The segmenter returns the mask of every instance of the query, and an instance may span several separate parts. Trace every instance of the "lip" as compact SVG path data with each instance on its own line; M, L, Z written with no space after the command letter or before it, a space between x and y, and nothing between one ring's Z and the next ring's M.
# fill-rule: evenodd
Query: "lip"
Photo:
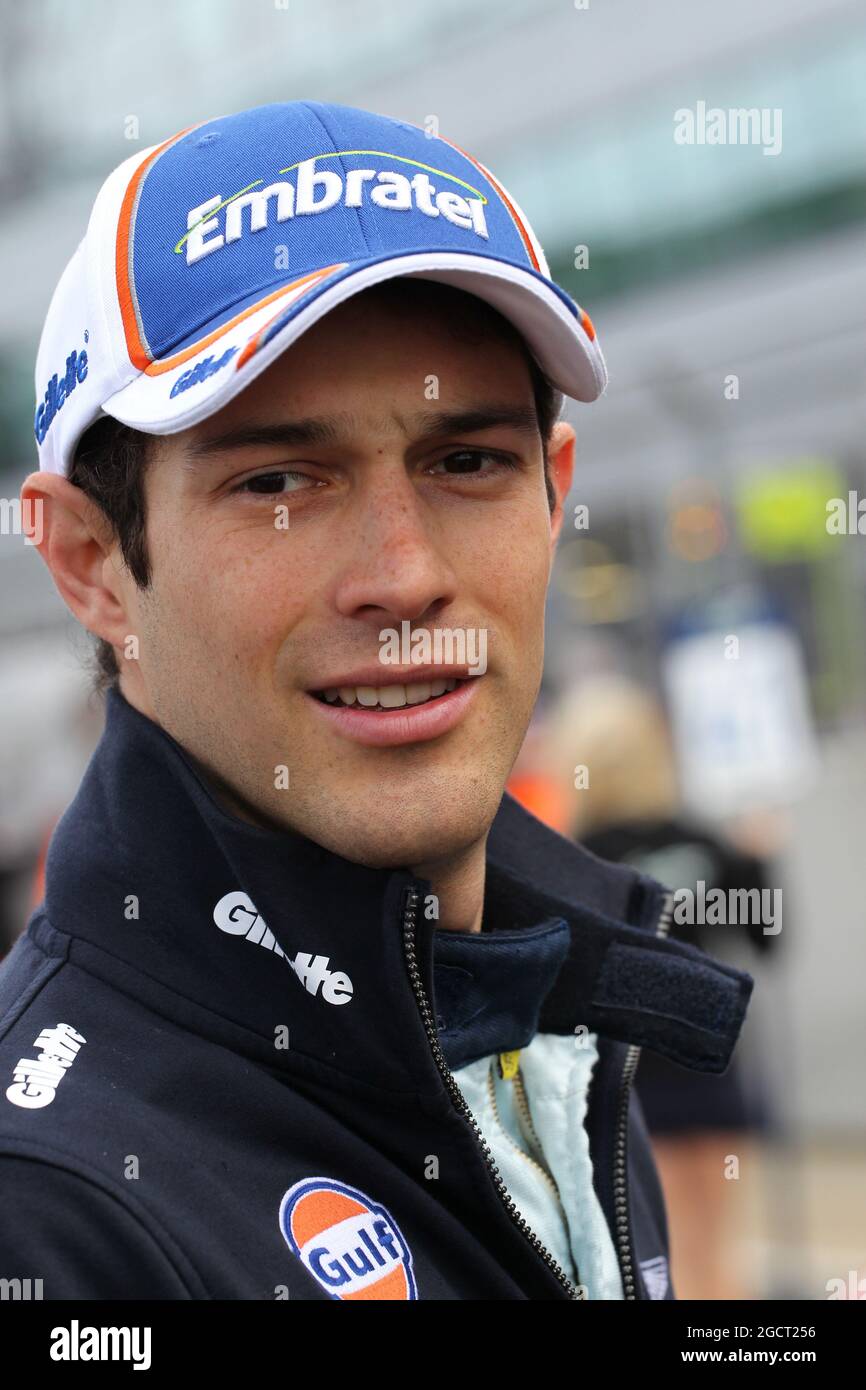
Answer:
M451 730L464 718L475 698L480 677L473 677L453 690L420 705L377 711L357 706L336 706L325 703L305 691L308 701L335 732L360 744L375 747L397 746L432 740ZM438 675L443 676L445 668L437 668Z
M349 673L325 680L310 688L319 691L337 689L341 686L370 686L377 688L397 684L429 682L438 679L451 679L468 680L481 673L472 672L467 665L425 664L411 665L406 667L374 663Z

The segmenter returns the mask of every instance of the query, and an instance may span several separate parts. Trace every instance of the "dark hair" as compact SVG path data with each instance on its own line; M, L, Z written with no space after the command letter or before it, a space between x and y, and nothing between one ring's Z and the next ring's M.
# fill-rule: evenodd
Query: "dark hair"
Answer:
M76 447L68 478L101 509L119 543L123 560L139 589L146 589L150 583L150 562L146 543L145 474L152 457L152 436L133 429L108 416L102 416L84 432ZM546 490L549 508L554 509L555 495L549 471L548 443L561 408L562 396L546 377L512 325L491 306L464 291L437 282L395 279L362 292L402 305L410 295L416 300L416 307L422 311L427 305L451 302L458 312L454 329L465 342L467 323L474 319L483 332L509 336L523 352L530 372L539 431L542 439ZM116 683L119 673L113 646L106 640L96 637L94 683L98 691Z
M150 565L146 542L146 524L144 490L145 471L150 459L151 436L133 429L108 416L103 416L87 429L77 444L69 474L69 481L82 489L90 500L101 509L119 543L124 562L139 588L148 588L150 581ZM119 672L113 646L103 638L96 636L94 655L94 683L97 690L103 690L117 681Z

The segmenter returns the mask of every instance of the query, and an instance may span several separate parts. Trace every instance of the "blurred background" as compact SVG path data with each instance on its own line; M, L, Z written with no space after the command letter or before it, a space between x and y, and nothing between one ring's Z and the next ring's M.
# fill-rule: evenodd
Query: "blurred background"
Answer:
M436 6L402 0L152 0L146 7L118 0L36 0L0 9L0 255L3 284L0 375L0 953L9 946L40 896L41 853L101 731L101 704L89 695L88 650L8 504L35 463L33 360L50 293L83 232L100 181L128 155L194 122L248 106L309 96L364 107L440 130L491 167L530 217L556 278L593 317L611 373L607 394L594 408L568 407L578 438L577 466L551 592L543 695L510 787L545 820L606 856L639 864L676 890L758 889L761 920L674 925L673 930L754 974L756 990L732 1074L717 1081L643 1058L636 1078L659 1157L671 1215L674 1283L681 1297L855 1297L866 1268L864 1021L866 909L860 875L866 813L866 13L851 0L440 0ZM753 110L748 141L726 113Z

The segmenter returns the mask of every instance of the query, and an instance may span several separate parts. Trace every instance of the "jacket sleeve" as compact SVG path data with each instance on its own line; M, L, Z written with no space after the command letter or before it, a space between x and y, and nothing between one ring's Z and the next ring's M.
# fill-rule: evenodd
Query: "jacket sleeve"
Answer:
M67 1169L40 1160L0 1154L0 1280L31 1280L30 1297L48 1300L175 1300L193 1297L154 1237L127 1207L96 1184Z

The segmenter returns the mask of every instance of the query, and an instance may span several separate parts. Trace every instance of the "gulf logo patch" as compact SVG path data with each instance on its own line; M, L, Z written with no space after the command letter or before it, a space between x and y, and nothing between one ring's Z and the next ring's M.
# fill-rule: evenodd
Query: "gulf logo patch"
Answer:
M279 1216L280 1228L290 1249L332 1298L342 1300L417 1300L411 1252L400 1230L387 1209L350 1185L325 1177L311 1177L295 1183L282 1197Z

